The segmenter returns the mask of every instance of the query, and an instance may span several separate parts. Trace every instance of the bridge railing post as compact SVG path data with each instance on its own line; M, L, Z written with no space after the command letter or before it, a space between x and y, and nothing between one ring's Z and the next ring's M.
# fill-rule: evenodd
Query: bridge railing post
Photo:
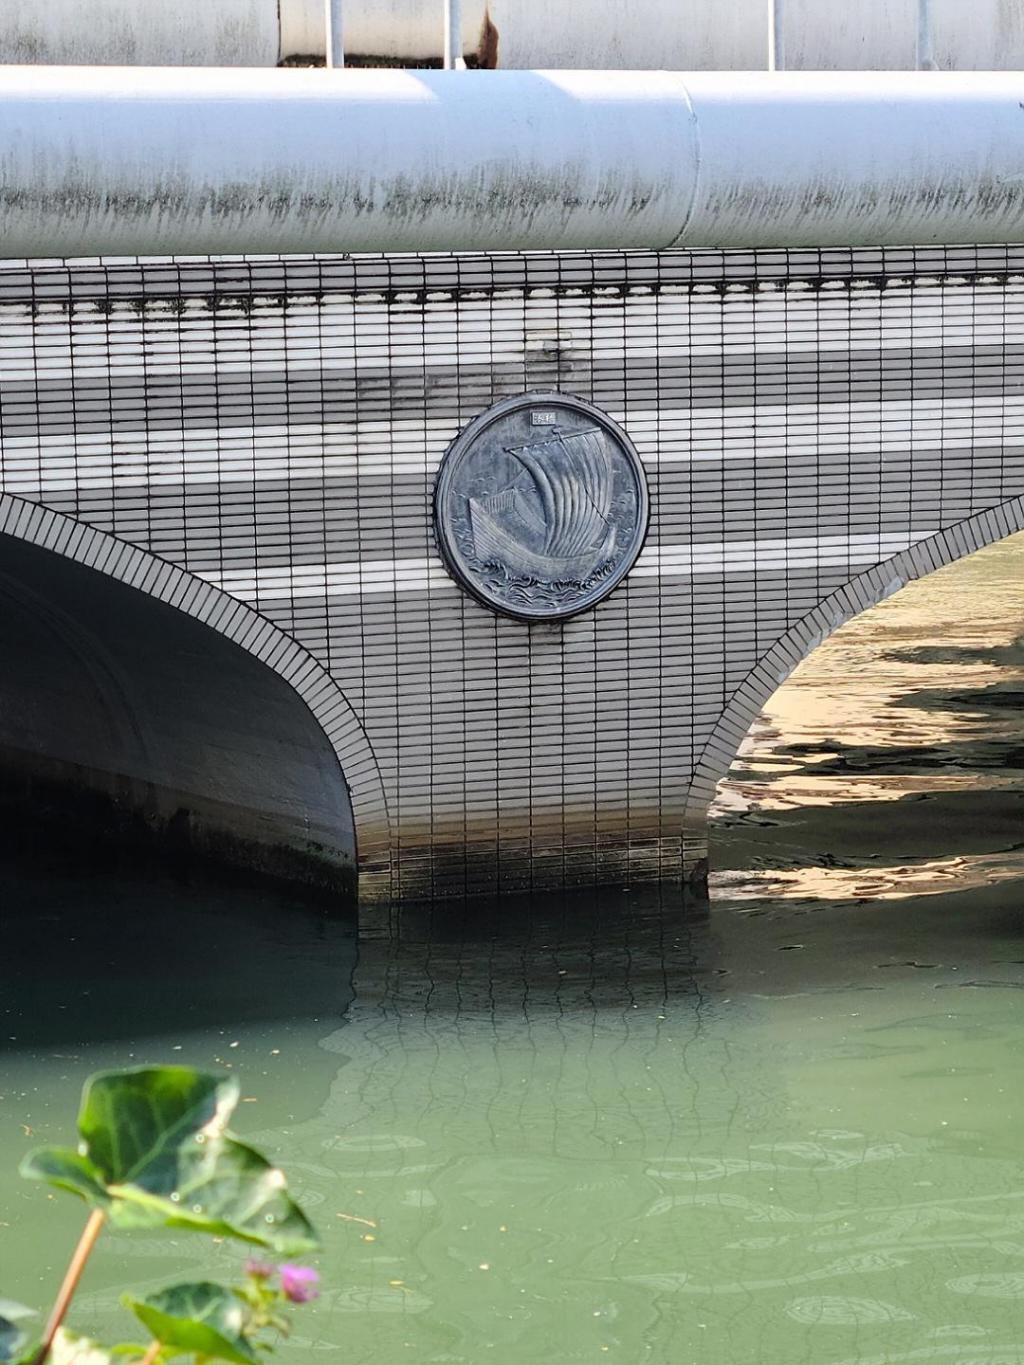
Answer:
M918 16L916 58L916 70L935 71L935 63L932 44L932 23L931 0L918 0Z
M343 0L325 0L326 38L326 64L328 68L343 68L345 64L344 55L343 12Z
M784 33L783 29L785 0L768 0L768 52L767 67L769 71L781 71L785 69Z
M464 68L465 64L462 53L461 19L461 0L444 0L444 46L443 67L447 70Z

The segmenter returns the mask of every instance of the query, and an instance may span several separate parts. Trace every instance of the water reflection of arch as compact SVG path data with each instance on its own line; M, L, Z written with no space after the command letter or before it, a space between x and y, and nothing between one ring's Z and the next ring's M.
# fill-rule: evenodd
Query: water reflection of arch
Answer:
M324 734L338 762L351 805L362 888L371 895L389 879L389 826L386 799L376 760L360 722L337 684L308 651L265 617L217 587L151 553L51 509L5 493L0 496L0 535L41 549L110 578L210 628L270 670L297 694Z
M718 783L727 775L742 742L761 709L792 672L818 646L849 620L883 601L908 584L1024 529L1024 498L1017 497L964 520L918 542L854 578L819 603L772 646L735 689L695 765L684 814L684 827L700 845L706 836L708 810Z
M669 1264L693 1258L692 1232L685 1217L650 1217L662 1202L690 1189L685 1172L719 1166L724 1132L758 1130L786 1099L776 1076L748 1049L736 1046L727 1021L750 1011L746 1003L729 999L718 936L703 903L684 904L679 891L522 898L486 906L402 910L384 934L362 937L346 1022L319 1043L340 1065L323 1108L301 1137L321 1133L318 1158L297 1172L319 1196L351 1191L343 1208L375 1221L370 1233L353 1226L345 1280L335 1296L337 1344L350 1323L372 1340L380 1361L396 1358L408 1340L439 1350L438 1359L472 1360L481 1342L515 1340L513 1360L546 1360L565 1320L582 1358L610 1340L608 1316L592 1311L613 1301L623 1359L640 1359L651 1319L651 1291L636 1279L650 1265L652 1233Z
M631 1087L644 1085L636 1056L672 1046L672 1027L681 1049L700 1035L705 1011L714 1007L720 949L702 901L683 901L678 890L523 898L510 913L507 901L397 911L388 931L371 936L362 932L346 1024L321 1045L347 1056L361 1077L354 1093L346 1067L338 1076L346 1099L333 1114L339 1135L367 1121L386 1131L391 1116L408 1115L413 1093L420 1093L424 1110L450 1107L453 1140L462 1146L488 1114L502 1110L510 1123L523 1096L518 1083L504 1089L503 1059L546 1057L545 1066L558 1066L566 1083L546 1100L552 1126L544 1142L553 1149L558 1146L557 1113L568 1087L564 1068L572 1070L580 1098L588 1093L587 1066L614 1066L613 1057L623 1053L620 1100L606 1097L618 1116L617 1139L646 1142L652 1126L629 1114ZM659 1107L657 1126L674 1124L681 1111L662 1094L645 1100Z

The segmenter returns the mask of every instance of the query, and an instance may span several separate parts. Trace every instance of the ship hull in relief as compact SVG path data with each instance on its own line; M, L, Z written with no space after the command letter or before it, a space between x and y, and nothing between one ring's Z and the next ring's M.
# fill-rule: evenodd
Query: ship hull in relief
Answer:
M641 463L627 436L608 416L584 400L557 393L532 393L498 403L472 422L453 443L442 462L435 498L435 532L448 569L463 586L492 609L525 620L560 619L592 607L620 583L634 563L646 532L649 501Z

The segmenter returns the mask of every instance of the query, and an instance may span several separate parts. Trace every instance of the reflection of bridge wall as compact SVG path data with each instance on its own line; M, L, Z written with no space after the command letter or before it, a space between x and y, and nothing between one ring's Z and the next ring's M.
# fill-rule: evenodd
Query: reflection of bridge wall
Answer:
M1022 526L1024 415L1020 358L1024 335L1023 249L977 249L289 259L7 269L0 276L3 472L8 532L28 536L23 499L72 519L34 519L33 540L73 554L79 522L142 549L220 591L204 620L231 632L230 598L250 606L244 647L259 649L261 618L278 628L288 671L336 743L353 796L364 895L373 898L679 878L702 864L705 803L760 702L818 637L898 583ZM493 401L534 388L561 390L590 399L625 427L645 463L653 507L649 540L631 577L597 609L558 626L498 619L459 590L442 568L431 534L434 472L452 436ZM330 679L353 711L334 735ZM116 577L128 574L116 554L90 560Z

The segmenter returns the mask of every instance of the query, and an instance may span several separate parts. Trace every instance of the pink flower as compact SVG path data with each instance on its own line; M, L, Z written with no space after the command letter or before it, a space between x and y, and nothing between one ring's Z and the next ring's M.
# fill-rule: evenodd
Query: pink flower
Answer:
M319 1274L314 1268L288 1264L283 1264L280 1269L282 1291L287 1299L294 1303L306 1303L318 1297Z
M247 1275L255 1279L266 1280L270 1279L274 1273L274 1268L271 1263L253 1257L246 1260L245 1271Z

